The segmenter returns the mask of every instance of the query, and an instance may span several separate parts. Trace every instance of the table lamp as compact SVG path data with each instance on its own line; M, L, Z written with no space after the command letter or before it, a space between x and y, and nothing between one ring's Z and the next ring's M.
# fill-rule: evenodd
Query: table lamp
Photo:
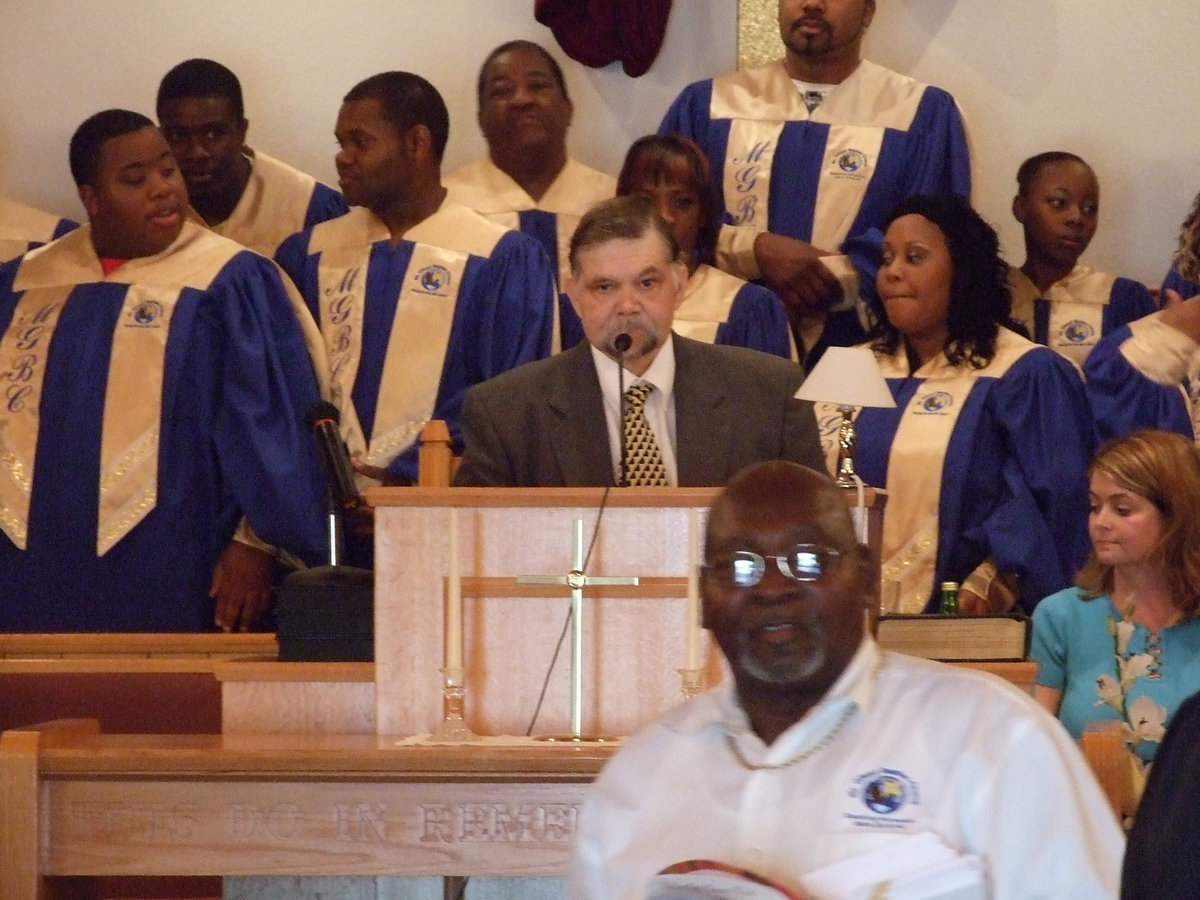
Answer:
M837 406L842 415L838 436L839 451L836 481L840 487L855 487L860 481L855 470L854 453L856 438L853 412L856 407L894 408L895 403L876 362L873 352L867 347L828 347L794 396L798 399L830 403Z

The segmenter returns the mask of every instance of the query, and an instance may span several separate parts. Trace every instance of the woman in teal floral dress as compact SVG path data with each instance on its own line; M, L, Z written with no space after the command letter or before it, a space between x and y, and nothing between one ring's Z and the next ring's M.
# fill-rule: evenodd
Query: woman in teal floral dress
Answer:
M1087 522L1093 551L1076 580L1076 586L1046 597L1034 610L1031 658L1040 663L1034 697L1058 717L1076 738L1097 720L1115 720L1132 750L1143 760L1152 760L1171 717L1183 700L1200 689L1200 453L1192 442L1174 433L1140 430L1103 446L1089 466L1090 514Z

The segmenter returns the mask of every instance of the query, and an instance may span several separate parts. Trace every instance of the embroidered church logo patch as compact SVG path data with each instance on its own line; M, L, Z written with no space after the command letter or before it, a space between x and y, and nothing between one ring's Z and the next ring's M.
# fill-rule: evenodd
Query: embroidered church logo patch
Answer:
M163 306L157 301L149 300L140 304L132 310L131 317L133 324L138 326L145 327L154 325L161 317L163 313Z
M867 157L860 151L852 149L841 152L835 159L835 162L839 170L847 174L857 174L861 170L867 166Z
M867 772L854 779L849 792L852 802L843 814L854 826L876 829L897 830L905 829L915 823L915 807L920 805L918 785L901 770L879 768Z
M434 294L443 294L449 286L451 281L450 271L439 265L431 265L421 269L417 276L421 289L427 293Z
M1078 344L1083 343L1093 338L1095 334L1095 330L1089 323L1078 320L1073 320L1064 325L1059 331L1060 336L1065 340L1071 343Z
M934 414L943 412L953 404L953 398L950 393L943 391L934 391L919 400L919 407L923 412Z

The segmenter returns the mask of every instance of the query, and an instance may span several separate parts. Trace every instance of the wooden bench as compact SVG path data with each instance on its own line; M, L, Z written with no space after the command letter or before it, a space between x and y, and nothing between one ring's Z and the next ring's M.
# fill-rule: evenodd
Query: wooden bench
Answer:
M212 676L215 665L230 659L276 660L278 653L273 634L0 634L0 730L60 718L96 718L107 732L219 733L221 729L220 683Z
M576 814L585 789L614 750L614 744L575 744L506 739L467 745L422 745L383 735L114 735L101 733L96 720L65 720L4 732L0 744L0 900L29 900L68 896L60 887L69 876L156 875L518 875L562 873L574 834Z

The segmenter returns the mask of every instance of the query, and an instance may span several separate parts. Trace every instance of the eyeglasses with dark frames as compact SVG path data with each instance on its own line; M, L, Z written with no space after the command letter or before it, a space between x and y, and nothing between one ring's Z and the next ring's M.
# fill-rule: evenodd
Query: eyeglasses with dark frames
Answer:
M829 574L835 565L840 555L836 550L818 544L802 543L792 548L786 555L762 555L753 551L745 550L735 551L703 567L703 571L729 587L740 588L752 587L760 583L765 575L767 560L774 560L780 572L788 579L798 582L814 582Z

